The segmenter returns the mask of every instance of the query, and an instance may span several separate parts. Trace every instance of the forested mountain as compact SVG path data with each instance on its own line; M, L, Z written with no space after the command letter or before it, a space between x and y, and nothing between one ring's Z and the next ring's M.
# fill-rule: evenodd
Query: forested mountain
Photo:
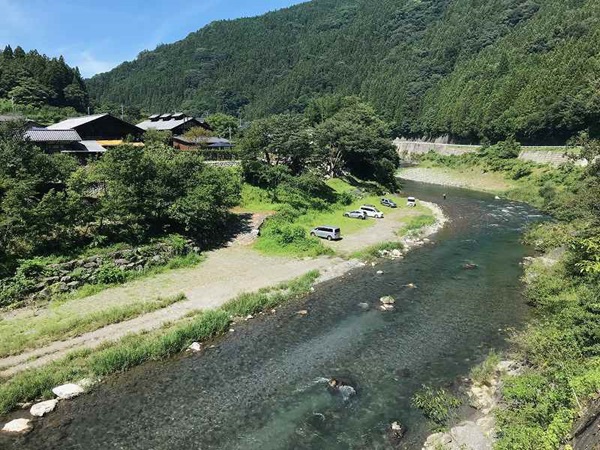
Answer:
M314 0L309 2L254 18L216 22L176 43L141 53L135 61L122 64L111 72L93 77L88 84L91 96L99 103L117 102L155 112L179 109L192 113L221 111L255 118L274 113L303 110L310 99L324 94L359 95L371 103L395 125L397 135L450 134L461 141L476 141L483 137L496 140L511 134L524 141L563 141L576 131L595 125L600 117L600 2L593 0Z
M20 46L13 49L7 45L0 55L0 99L9 99L17 105L29 107L54 106L59 107L71 107L82 112L87 106L89 101L86 86L77 68L71 68L65 62L62 56L58 58L50 58L33 50L26 53Z

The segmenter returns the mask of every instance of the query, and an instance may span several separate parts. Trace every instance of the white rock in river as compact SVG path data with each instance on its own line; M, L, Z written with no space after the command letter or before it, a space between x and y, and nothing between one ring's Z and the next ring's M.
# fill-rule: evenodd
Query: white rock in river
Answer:
M33 428L32 423L31 425L31 420L22 418L20 419L16 419L10 422L6 423L2 429L2 432L9 433L13 433L24 434L30 432Z
M32 406L30 410L31 415L38 417L42 417L48 413L52 412L56 407L58 403L58 399L50 400L38 403Z
M393 251L392 249L391 256L393 258L399 258L403 256L402 252L400 250L396 249L394 249Z
M52 391L55 395L61 399L70 399L76 397L81 394L84 393L84 389L80 386L74 383L70 383L53 388Z
M378 272L377 270L377 275L381 275L385 273L381 270L379 270Z
M395 303L395 299L391 296L385 296L380 298L380 302L385 305L392 305Z

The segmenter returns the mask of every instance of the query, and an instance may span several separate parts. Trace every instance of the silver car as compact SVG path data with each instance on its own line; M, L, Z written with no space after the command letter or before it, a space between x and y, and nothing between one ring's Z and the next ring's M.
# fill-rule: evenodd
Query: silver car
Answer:
M367 219L367 216L365 212L360 210L353 210L355 211L351 211L344 213L344 217L360 219L364 220Z
M335 227L331 226L321 226L313 229L310 233L311 236L329 240L329 241L338 240L342 239L340 228Z

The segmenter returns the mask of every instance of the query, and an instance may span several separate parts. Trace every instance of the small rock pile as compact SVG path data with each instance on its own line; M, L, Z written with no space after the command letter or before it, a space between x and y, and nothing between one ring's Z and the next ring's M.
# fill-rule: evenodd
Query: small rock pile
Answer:
M435 450L439 449L450 450L492 450L496 439L494 410L499 402L503 376L514 376L520 373L522 367L514 361L501 361L496 367L495 373L487 383L473 383L467 393L470 405L480 412L479 417L472 420L465 421L445 432L430 435L423 446L423 450Z
M76 383L71 383L55 387L51 390L57 397L53 399L44 401L31 405L24 405L24 407L30 407L29 414L34 417L42 417L54 411L60 401L72 399L82 394L95 383L94 381L86 379ZM0 432L11 435L21 435L26 434L33 430L33 421L29 418L18 418L6 423L0 430Z
M405 257L404 256L401 250L397 249L392 249L394 250L381 250L378 252L380 257L395 260L403 259Z

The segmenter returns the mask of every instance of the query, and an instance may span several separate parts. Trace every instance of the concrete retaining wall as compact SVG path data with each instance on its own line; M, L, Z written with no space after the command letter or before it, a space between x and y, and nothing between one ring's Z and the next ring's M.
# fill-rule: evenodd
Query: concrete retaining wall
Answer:
M455 156L464 154L477 152L480 146L447 144L433 142L417 141L410 141L397 139L393 142L400 155L420 155L425 154L432 150L437 153L448 156ZM551 147L547 150L544 150L539 147L530 147L524 146L518 159L543 164L548 164L556 166L569 162L569 160L558 147Z

